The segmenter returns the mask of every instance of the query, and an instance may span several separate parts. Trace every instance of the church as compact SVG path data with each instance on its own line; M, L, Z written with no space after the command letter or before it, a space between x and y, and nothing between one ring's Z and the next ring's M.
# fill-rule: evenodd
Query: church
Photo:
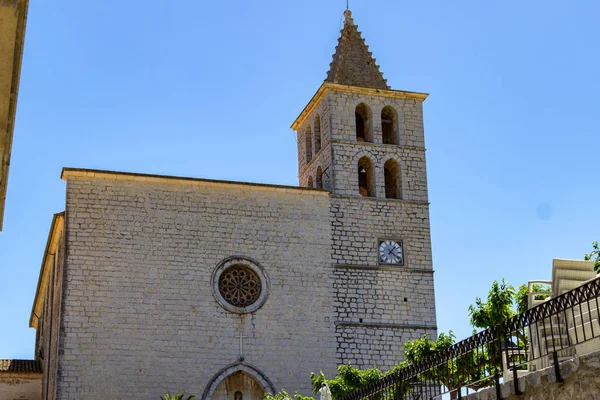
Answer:
M62 178L66 183L66 207L52 219L29 324L36 330L35 356L42 368L41 398L45 400L158 399L164 392L196 394L200 400L260 400L265 392L287 391L311 394L309 372L334 376L339 364L388 369L403 360L403 343L427 335L433 338L437 335L422 105L428 94L390 89L348 10L327 77L291 126L297 134L299 186L284 186L72 168L63 169Z

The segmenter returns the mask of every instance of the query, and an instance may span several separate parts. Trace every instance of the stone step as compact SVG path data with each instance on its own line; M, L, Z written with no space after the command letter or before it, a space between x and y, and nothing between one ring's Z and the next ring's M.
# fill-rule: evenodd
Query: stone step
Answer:
M600 336L600 324L597 318L591 321L587 321L582 324L581 323L573 327L568 330L569 334L574 341L582 342L582 341L591 339L591 338Z

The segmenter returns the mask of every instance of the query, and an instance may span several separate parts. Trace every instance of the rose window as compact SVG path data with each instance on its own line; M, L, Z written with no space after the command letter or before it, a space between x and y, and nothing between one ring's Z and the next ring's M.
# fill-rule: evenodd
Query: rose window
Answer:
M240 307L247 307L255 303L260 297L262 289L261 281L258 275L251 269L245 266L239 265L234 265L224 270L218 280L218 290L223 299L233 306Z

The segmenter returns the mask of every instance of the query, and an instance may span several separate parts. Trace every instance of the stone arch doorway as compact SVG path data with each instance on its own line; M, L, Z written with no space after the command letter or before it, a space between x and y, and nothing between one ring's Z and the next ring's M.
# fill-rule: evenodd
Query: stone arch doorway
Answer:
M241 371L238 371L224 379L216 388L211 397L211 400L262 400L264 397L265 388L254 378Z
M224 368L215 375L208 383L202 396L201 400L263 400L265 391L273 393L277 392L270 380L259 370L252 366L243 362L237 362Z

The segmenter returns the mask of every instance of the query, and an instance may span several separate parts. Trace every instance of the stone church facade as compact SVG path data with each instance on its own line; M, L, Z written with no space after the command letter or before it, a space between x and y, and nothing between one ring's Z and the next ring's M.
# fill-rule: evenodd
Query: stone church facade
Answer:
M122 398L155 399L166 391L196 393L200 399L258 400L264 391L295 390L310 394L309 372L321 370L333 377L337 365L348 362L360 367L391 368L403 359L403 342L425 335L436 337L436 327L422 109L427 94L390 90L348 11L328 77L291 127L297 132L300 186L293 187L67 168L61 174L66 183L66 211L54 215L29 325L37 330L36 357L43 369L42 399L61 400Z

